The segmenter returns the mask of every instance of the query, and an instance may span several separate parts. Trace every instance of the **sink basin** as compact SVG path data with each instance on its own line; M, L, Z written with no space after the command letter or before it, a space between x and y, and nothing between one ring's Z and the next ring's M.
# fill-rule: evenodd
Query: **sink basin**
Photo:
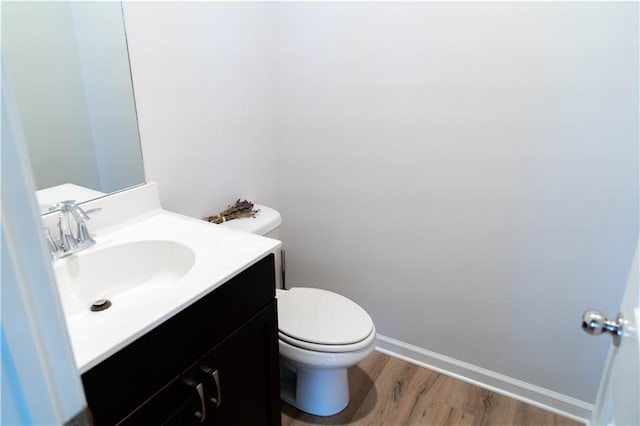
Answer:
M141 301L146 297L156 295L162 289L174 288L191 269L195 261L195 253L187 246L178 242L162 240L145 240L120 244L86 251L54 262L54 270L60 293L65 314L71 316L82 313L88 313L99 316L100 312L91 312L90 307L98 300L107 299L115 306L125 294L129 300L138 296Z

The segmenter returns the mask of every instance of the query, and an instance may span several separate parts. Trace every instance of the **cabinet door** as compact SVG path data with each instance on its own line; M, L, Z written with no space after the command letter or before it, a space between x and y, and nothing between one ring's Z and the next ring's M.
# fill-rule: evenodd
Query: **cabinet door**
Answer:
M206 406L206 418L205 423L215 425L280 425L279 368L276 304L275 300L198 362L200 373L199 381L204 383Z
M195 426L201 423L204 396L203 385L190 380L186 375L176 378L150 398L133 412L117 424L121 426L156 425L186 426L190 425ZM194 375L193 371L190 376ZM195 366L192 370L196 370ZM200 385L199 389L196 385Z

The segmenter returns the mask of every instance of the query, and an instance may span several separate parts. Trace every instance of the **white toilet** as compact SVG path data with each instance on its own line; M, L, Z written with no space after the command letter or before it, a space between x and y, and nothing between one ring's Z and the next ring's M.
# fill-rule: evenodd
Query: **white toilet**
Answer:
M371 318L364 309L346 297L321 289L295 287L288 290L275 289L278 302L279 346L281 369L281 398L286 402L303 411L320 416L328 416L338 413L346 407L349 401L347 369L359 362L374 350L376 338L375 327ZM281 216L276 210L261 205L254 206L261 211L253 218L236 219L221 225L278 239L277 229L281 223ZM276 286L281 287L281 273L276 273ZM280 271L280 256L276 256L276 271Z

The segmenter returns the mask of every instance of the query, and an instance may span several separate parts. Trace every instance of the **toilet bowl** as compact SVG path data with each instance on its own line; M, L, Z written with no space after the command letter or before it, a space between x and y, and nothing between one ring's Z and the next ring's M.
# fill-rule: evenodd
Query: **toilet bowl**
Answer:
M281 399L305 412L326 417L339 412L346 407L349 401L349 394L347 369L359 362L372 352L375 346L375 328L369 315L359 306L345 297L329 291L311 288L293 288L287 291L277 290L279 331L279 346L281 361Z
M361 361L375 349L376 331L372 320L365 310L349 299L334 292L316 288L294 287L289 290L276 289L278 308L279 346L281 370L281 400L305 412L320 416L330 416L343 410L349 403L349 393L347 369ZM273 209L260 205L254 206L261 211L253 218L234 219L220 225L278 239L277 230L281 222L280 214ZM280 270L280 257L276 255L276 271ZM281 274L276 273L278 288Z

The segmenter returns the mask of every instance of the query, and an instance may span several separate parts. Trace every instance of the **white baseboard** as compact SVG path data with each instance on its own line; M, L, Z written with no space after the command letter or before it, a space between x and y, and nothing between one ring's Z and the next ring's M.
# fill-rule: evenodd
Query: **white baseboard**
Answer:
M517 400L572 419L586 424L591 416L593 405L577 399L498 373L443 355L385 336L378 334L376 350L383 353L463 381L481 387Z

